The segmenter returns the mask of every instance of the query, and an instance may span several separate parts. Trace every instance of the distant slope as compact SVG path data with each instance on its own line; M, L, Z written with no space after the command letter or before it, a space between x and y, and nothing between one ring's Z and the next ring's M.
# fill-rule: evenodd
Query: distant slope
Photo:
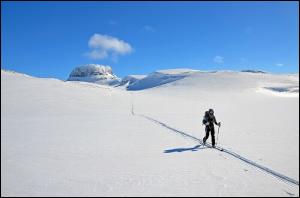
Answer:
M193 92L197 91L203 92L207 91L214 92L228 92L232 91L236 92L245 91L252 91L267 94L272 94L276 96L282 96L299 97L299 74L277 74L242 72L227 71L209 72L204 72L196 71L194 72L188 72L171 74L166 72L164 73L156 72L137 82L128 88L130 90L137 90L146 89L154 87L159 88L159 90L173 91L178 92L178 90L185 90L185 92Z
M141 90L156 87L162 85L179 80L191 75L196 72L198 72L197 70L183 69L171 69L169 70L163 70L151 73L145 77L139 80L137 80L133 83L132 83L127 86L127 90Z
M266 73L268 72L257 70L241 70L241 72L245 72L254 73Z
M122 78L122 80L118 86L125 86L127 87L146 77L146 75L127 75L129 76L124 76L126 77Z

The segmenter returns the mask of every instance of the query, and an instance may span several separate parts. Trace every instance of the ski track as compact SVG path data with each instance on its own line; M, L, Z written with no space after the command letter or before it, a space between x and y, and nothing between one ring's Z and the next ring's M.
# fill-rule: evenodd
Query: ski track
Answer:
M246 158L234 152L219 146L216 146L216 150L226 153L248 164L249 165L251 165L274 177L290 184L296 185L299 186L299 181L296 180L277 172L257 163ZM136 115L146 119L168 129L185 137L189 138L198 143L200 143L200 145L204 145L202 140L197 138L182 131L180 131L167 125L164 123L154 119L148 116L141 114L135 114L132 105L131 111L132 115ZM204 144L207 145L211 148L211 144L209 143Z

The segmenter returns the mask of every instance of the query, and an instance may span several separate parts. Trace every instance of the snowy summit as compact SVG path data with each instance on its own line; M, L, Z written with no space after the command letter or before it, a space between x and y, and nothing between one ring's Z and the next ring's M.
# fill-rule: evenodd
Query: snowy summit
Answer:
M111 67L109 66L94 64L87 64L89 65L85 65L77 67L73 70L69 76L68 81L82 81L108 85L114 85L119 84L120 80L117 76L113 74Z

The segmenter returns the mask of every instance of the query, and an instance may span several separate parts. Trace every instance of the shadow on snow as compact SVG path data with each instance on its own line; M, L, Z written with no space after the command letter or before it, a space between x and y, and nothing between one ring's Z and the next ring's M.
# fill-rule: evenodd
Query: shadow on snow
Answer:
M165 150L164 153L168 153L181 152L190 151L192 152L197 151L201 149L205 149L207 147L202 147L200 148L201 145L196 145L196 146L189 148L178 148Z

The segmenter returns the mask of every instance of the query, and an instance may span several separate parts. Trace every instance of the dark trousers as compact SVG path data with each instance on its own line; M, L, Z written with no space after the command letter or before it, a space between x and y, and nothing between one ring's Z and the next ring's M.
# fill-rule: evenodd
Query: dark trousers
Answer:
M212 145L214 146L215 144L215 133L214 126L206 126L205 130L206 134L204 138L203 139L204 144L205 143L209 136L209 132L211 132Z

